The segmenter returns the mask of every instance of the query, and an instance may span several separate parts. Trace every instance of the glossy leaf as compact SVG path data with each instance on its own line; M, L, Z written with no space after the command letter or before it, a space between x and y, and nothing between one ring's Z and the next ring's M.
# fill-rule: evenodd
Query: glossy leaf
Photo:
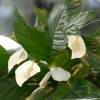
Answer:
M70 52L69 50L63 50L59 52L58 55L55 56L51 64L52 65L54 65L62 67L66 69L67 69L66 65L70 65L71 61L71 57Z
M7 69L8 64L8 60L10 56L10 55L5 49L0 46L0 71L5 68ZM6 71L7 71L7 70L6 69Z
M52 87L39 87L34 91L33 91L31 95L26 99L29 100L45 100L45 98L47 98L47 97L51 92L53 89ZM49 98L47 99L48 100L49 100Z
M26 99L26 97L30 95L30 94L36 86L24 86L23 88L19 88L15 82L15 80L13 79L2 79L0 76L0 99L3 100L1 99L6 100L22 100Z
M98 88L93 84L86 80L80 80L70 92L67 96L64 97L64 99L67 98L71 98L69 99L75 98L73 99L82 98L83 99L88 98L92 98L90 99L95 98L100 98L100 89Z
M14 31L17 39L19 43L23 45L24 49L34 58L39 59L45 59L49 57L51 48L50 48L51 46L48 34L47 32L40 32L33 28L34 27L29 26L24 22L23 18L19 15L17 11L15 11L15 16L14 27Z

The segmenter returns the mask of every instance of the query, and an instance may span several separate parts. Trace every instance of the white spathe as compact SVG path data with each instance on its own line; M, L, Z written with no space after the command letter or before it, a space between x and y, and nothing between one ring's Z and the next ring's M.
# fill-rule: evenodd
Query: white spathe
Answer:
M69 72L64 70L63 68L59 67L53 67L49 69L51 70L50 71L52 78L56 81L68 81L70 79L71 75Z
M5 50L10 51L15 51L19 49L20 48L22 48L22 46L15 41L11 39L8 37L0 35L0 44Z
M25 82L30 78L40 72L40 68L37 63L33 62L35 61L28 60L30 61L27 61L17 68L15 72L15 76L17 84L21 87L23 84Z
M45 87L45 86L47 82L50 78L51 77L56 81L60 81L58 82L63 81L68 81L70 79L71 75L69 72L60 67L54 67L50 68L50 71L48 72L47 73L43 78L39 84L40 87Z
M13 68L15 65L20 64L20 63L28 58L28 55L26 51L22 48L17 51L12 55L10 57L8 61L8 72L10 72Z
M72 54L71 59L79 58L83 57L86 53L86 48L85 43L81 36L77 35L68 35L68 47L72 50Z

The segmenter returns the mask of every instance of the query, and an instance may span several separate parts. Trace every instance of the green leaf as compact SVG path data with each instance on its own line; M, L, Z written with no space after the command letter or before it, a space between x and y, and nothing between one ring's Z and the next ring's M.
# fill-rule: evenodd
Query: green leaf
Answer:
M0 46L0 71L3 72L1 71L5 68L7 68L8 64L8 60L10 56L10 55L4 48ZM7 70L6 69L6 71L7 71Z
M90 52L89 51L87 57L87 61L89 65L89 67L90 65L92 69L93 68L99 71L100 71L100 56L94 54Z
M58 55L55 56L51 64L52 65L63 67L66 67L67 64L67 66L70 65L71 61L71 56L69 51L67 50L62 50L60 51L59 51Z
M44 87L38 87L37 89L33 91L33 92L28 98L28 100L45 100L45 98L47 98L47 97L51 92L53 89L52 87L48 87L42 88ZM50 98L46 99L49 100Z
M85 36L83 37L86 45L87 49L88 52L86 53L90 52L99 56L100 56L100 50L99 52L100 48L100 43L99 39L94 38L96 37L91 37L91 35L89 36ZM98 38L99 38L99 37L98 36Z
M25 49L33 58L40 59L46 59L44 60L48 59L51 51L51 43L49 39L48 33L46 32L40 32L35 29L34 28L29 26L24 22L23 18L19 15L17 11L15 11L15 15L14 28L15 35L18 41Z
M1 99L6 100L25 100L27 96L29 96L32 91L33 91L34 87L35 86L25 86L21 88L16 85L18 84L16 84L14 79L8 79L10 78L7 79L3 77L0 77L0 100L3 100Z
M86 57L82 57L84 58L81 58L81 62L83 66L83 70L81 70L81 73L84 73L82 74L83 78L88 77L91 66L89 65L86 59Z
M85 98L83 99L88 98L99 98L100 96L100 89L98 88L93 84L86 80L80 80L70 92L67 96L64 97L64 99L68 98L72 98L76 99L79 98Z
M56 100L64 98L62 97L64 96L68 93L71 88L72 87L68 85L71 85L66 83L67 82L63 82L56 85L59 85L55 88L57 89L48 97L52 98L52 100Z
M84 38L86 45L87 49L87 53L86 57L87 63L90 65L88 66L92 66L90 67L100 71L100 59L99 61L100 57L100 44L99 40L96 39L92 37L86 36Z
M7 70L7 66L6 68L3 68L2 72L0 69L0 100L2 100L3 97L3 100L25 100L32 92L34 90L38 87L38 84L48 70L47 69L43 64L39 63L40 68L41 66L41 71L43 72L41 72L35 76L31 78L26 82L24 83L23 87L18 87L17 83L16 82L14 76L15 78L14 71L13 72L9 74L6 72L4 71Z

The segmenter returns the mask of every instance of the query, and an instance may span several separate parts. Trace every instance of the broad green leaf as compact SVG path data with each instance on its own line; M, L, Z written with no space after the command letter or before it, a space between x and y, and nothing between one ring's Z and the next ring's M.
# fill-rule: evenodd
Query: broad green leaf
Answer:
M41 72L27 81L23 86L23 87L20 88L20 86L19 88L16 82L14 77L16 76L12 74L14 73L12 73L8 75L7 71L5 74L5 70L7 70L7 66L5 69L3 67L2 73L0 70L0 100L2 100L3 97L3 100L25 100L28 96L29 98L29 96L32 92L34 90L38 87L38 84L47 71L47 70L44 65L43 66L40 62L39 66L41 67L42 72Z
M75 86L69 93L69 94L64 97L64 99L68 98L72 99L73 97L74 99L81 98L83 99L88 98L100 98L100 89L95 86L95 85L90 82L86 80L80 80Z
M58 100L63 98L63 96L64 96L68 93L71 88L71 86L68 86L70 85L65 82L60 82L62 83L57 84L56 90L53 90L55 91L50 94L52 95L49 95L49 98L52 98L52 100Z
M51 64L52 65L63 67L66 69L67 67L66 68L66 64L67 66L70 65L71 61L71 56L69 51L67 50L62 50L58 53L59 54L55 56Z
M33 76L33 81L36 77L38 83L41 81L45 74L49 71L48 66L45 65L40 62L38 62L39 65L41 70L40 73L38 73L34 78Z
M46 99L44 98L48 98L45 100L47 100L51 99L46 97L48 97L48 95L52 92L53 88L51 87L38 87L37 89L33 91L31 95L26 99L29 100L44 100Z
M0 77L0 100L3 100L1 99L6 100L25 100L26 97L29 96L32 91L33 91L36 86L25 86L21 88L19 88L15 82L15 80L13 79L8 79L10 78L6 79L2 77Z
M33 28L34 27L29 26L24 22L23 18L19 15L17 11L15 11L15 15L14 28L15 35L18 41L24 48L33 58L40 59L45 59L45 60L49 58L50 53L51 49L51 45L48 34L47 32L40 32Z
M6 68L5 70L8 71L6 70L7 68L8 64L8 60L10 56L10 55L5 49L0 46L0 71L2 71L2 69Z

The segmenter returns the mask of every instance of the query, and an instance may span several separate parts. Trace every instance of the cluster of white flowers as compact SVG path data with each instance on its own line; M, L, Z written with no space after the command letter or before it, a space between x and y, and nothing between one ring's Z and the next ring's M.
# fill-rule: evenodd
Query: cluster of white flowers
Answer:
M31 77L35 75L39 72L40 72L40 66L39 68L38 64L31 60L29 60L27 61L22 64L16 69L15 74L16 81L19 86L22 86L24 82L25 82ZM28 55L26 51L22 48L20 49L12 55L10 57L8 63L8 72L10 72L13 68L15 65L19 64L24 61L28 58Z
M27 60L28 56L27 52L22 48L20 49L12 55L10 57L8 63L8 72L10 72L13 68L15 65L20 64L21 64L15 71L15 77L17 84L21 87L23 84L25 82L30 78L32 77L41 71L41 70L38 64L34 61L30 60L26 61L25 60ZM84 56L86 52L86 48L83 38L78 35L69 35L68 38L68 47L72 50L72 54L71 59L80 58ZM47 73L44 77L39 84L40 87L45 86L45 85L50 78L51 77L56 81L67 81L69 80L71 76L70 72L69 72L65 70L59 66L52 66L51 68L50 66L50 71L48 72ZM24 63L21 62L25 61Z

